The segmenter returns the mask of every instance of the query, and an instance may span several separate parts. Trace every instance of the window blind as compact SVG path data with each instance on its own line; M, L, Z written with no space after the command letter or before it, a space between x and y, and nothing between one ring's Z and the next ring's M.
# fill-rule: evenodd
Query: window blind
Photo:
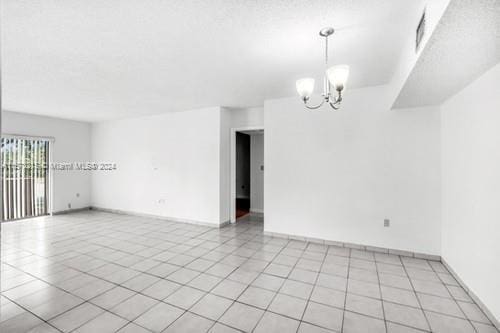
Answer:
M48 182L49 166L49 141L41 139L31 139L11 137L3 137L1 140L1 146L3 198L2 220L6 221L31 217L46 215L48 211L47 203L48 192L49 186Z

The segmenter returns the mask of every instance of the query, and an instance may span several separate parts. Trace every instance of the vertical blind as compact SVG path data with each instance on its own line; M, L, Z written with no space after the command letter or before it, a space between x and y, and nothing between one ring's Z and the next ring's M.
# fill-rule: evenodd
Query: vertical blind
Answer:
M46 215L48 211L47 204L48 191L49 157L49 141L41 139L31 139L11 137L2 137L1 142L2 176L3 205L2 216L3 221Z

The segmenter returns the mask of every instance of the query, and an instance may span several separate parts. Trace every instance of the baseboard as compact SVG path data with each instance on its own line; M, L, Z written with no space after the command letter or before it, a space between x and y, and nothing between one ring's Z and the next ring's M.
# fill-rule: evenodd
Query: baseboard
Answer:
M442 262L443 264L476 304L478 305L483 312L498 330L500 330L500 323L497 319L480 299L460 278L447 262L440 256L400 250L387 248L369 246L365 245L350 243L327 240L323 239L300 236L289 234L264 231L264 235L289 239L305 241L313 243L338 246L342 247L376 252L410 257Z
M219 228L222 228L227 226L231 224L231 222L232 221L228 220L224 222L222 222L220 223Z
M475 303L476 303L486 316L493 324L500 331L500 322L491 312L487 307L480 299L464 282L447 262L443 257L441 261L446 268L447 268L450 273L467 293Z
M305 241L313 243L338 246L342 247L382 253L391 254L422 259L437 261L441 261L450 273L478 306L498 330L500 330L500 322L480 299L464 282L442 256L400 250L380 247L375 247L366 245L315 238L300 236L290 234L265 231L263 235L281 238ZM136 216L158 219L168 221L192 224L216 228L222 228L230 224L230 221L223 222L218 225L200 221L161 216L149 214L91 206L92 207L86 207L53 212L52 215L59 215L72 213L89 210L93 210L123 215ZM255 209L250 210L254 213L262 213L262 211Z
M163 216L151 214L141 213L130 211L113 209L91 206L90 209L92 210L111 213L123 215L134 216L149 218L167 221L174 222L184 223L198 225L215 228L221 228L229 224L231 221L227 221L217 224L208 222L186 219L182 219L173 217Z
M321 244L326 245L331 245L348 248L381 253L398 255L403 256L421 259L436 261L441 261L441 257L438 255L433 255L421 253L388 248L370 246L366 245L344 242L335 241L317 238L313 238L289 234L264 231L264 235L270 236L289 239L305 241L313 243Z
M86 207L63 210L52 212L52 215L60 215L73 213L77 212L86 211L90 210L92 208L89 206Z
M264 212L264 210L262 209L254 208L250 208L250 212L252 213L263 214Z

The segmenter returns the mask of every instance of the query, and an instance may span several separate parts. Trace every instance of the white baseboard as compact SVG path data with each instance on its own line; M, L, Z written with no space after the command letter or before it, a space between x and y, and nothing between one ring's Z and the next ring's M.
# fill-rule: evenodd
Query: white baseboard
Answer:
M314 243L328 245L332 245L342 247L362 250L403 256L429 260L436 261L441 261L441 257L438 255L434 255L421 253L388 248L370 246L366 245L328 240L324 239L301 236L290 234L265 231L264 232L265 235L282 238L298 240Z
M451 274L472 299L476 303L486 316L493 324L500 332L500 322L480 299L464 282L458 275L454 270L446 261L443 257L441 261Z
M428 260L441 261L452 275L498 330L500 330L500 322L479 298L463 281L448 263L440 256L387 248L377 247L351 243L334 241L323 239L300 236L289 234L264 231L264 235L282 238L298 240L321 244L338 246L348 248L398 255ZM53 215L57 215L73 213L88 210L93 210L112 213L125 215L145 217L175 222L185 223L199 225L216 228L221 228L230 224L230 221L226 221L217 225L217 224L193 220L175 218L134 212L121 210L110 209L91 206L92 207L86 207L53 212ZM264 213L259 209L249 209L254 213Z
M395 249L376 247L358 244L334 241L316 238L313 238L289 234L264 231L264 235L289 239L298 240L327 245L331 245L349 248L382 253L391 254L429 260L438 261L442 262L443 264L472 299L480 308L487 317L500 332L500 323L499 321L479 298L462 280L446 261L440 256L408 251L404 251Z
M52 212L52 215L59 215L73 213L77 212L90 210L92 208L89 206L86 207L78 208L63 210L56 211Z
M124 215L144 217L149 218L162 220L167 221L183 223L198 225L215 228L221 228L231 223L227 221L217 224L204 221L200 221L187 219L183 219L174 217L163 216L136 212L123 210L111 209L93 206L89 207L92 210L105 212Z
M252 213L256 213L263 214L264 212L264 210L263 209L255 208L250 208L250 212Z
M463 281L448 263L440 256L387 248L377 247L351 243L334 241L323 239L300 236L289 234L264 231L264 235L282 238L298 240L327 245L331 245L343 247L389 254L393 254L398 255L428 260L441 261L452 275L498 330L500 330L500 322L479 298ZM53 212L53 215L57 215L73 213L88 210L93 210L112 213L125 215L145 217L175 222L185 223L199 225L216 228L221 228L230 224L230 221L226 221L217 225L217 224L193 220L175 218L134 212L96 207L87 207ZM256 213L263 213L263 211L258 209L251 209L250 211Z

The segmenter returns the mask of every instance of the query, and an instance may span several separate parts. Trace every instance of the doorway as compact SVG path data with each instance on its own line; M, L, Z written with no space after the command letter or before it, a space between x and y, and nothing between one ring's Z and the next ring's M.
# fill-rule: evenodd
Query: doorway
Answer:
M264 209L263 205L264 201L264 131L260 128L248 128L243 129L233 129L232 142L232 186L231 195L232 207L231 222L244 219L247 220L251 217L263 217Z
M242 132L236 132L236 217L237 219L250 213L250 192L251 188L250 179L251 175L250 174L250 152L250 135Z

